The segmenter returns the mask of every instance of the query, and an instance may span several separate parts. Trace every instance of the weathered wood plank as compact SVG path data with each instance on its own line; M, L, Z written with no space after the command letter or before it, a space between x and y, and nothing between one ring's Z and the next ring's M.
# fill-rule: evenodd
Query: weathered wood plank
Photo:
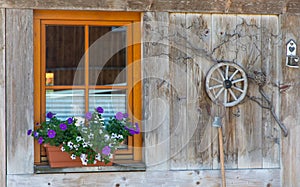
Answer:
M267 75L267 80L266 84L263 88L268 97L269 97L278 114L278 105L280 105L279 90L278 88L274 86L278 83L279 76L277 71L281 68L281 63L275 63L279 61L278 55L279 51L278 47L281 45L281 41L279 31L279 21L278 16L262 16L261 24L262 46L261 52L262 56L262 62L261 71ZM270 111L264 108L262 115L262 148L263 168L280 167L280 148L279 144L280 136L280 129L278 125L275 121Z
M239 141L238 160L238 168L262 168L262 108L256 103L252 101L247 101L240 106L241 115L239 119L238 130L238 134L237 136ZM261 67L261 23L261 16L256 16L238 16L238 22L239 26L237 27L239 36L237 43L237 61L245 70L248 74L254 71L260 71ZM247 96L261 97L258 91L258 87L254 81L249 80Z
M218 14L212 16L212 58L216 61L223 61L236 62L236 38L237 40L236 31L236 15L231 15L225 16ZM235 168L237 167L236 158L237 152L235 136L235 122L230 120L228 113L231 109L227 108L226 113L224 117L225 118L223 126L223 136L225 156L225 167ZM213 164L213 168L219 168L219 161L218 154L219 150L218 145L218 138L214 138L214 144L213 157L214 155ZM213 135L214 137L217 135Z
M44 9L71 9L73 10L77 9L82 10L100 10L137 11L155 11L178 12L184 12L229 13L241 13L264 14L279 14L285 11L287 2L288 2L287 11L296 12L299 10L298 2L294 0L291 3L287 0L221 0L171 0L167 1L155 0L107 0L103 1L85 0L86 1L78 0L69 1L63 0L50 1L38 0L0 0L0 7L5 8L21 8Z
M6 121L5 114L6 116L5 109L5 103L6 105L5 98L6 98L5 93L5 41L5 9L0 9L0 76L0 97L1 95L0 104L0 159L0 186L6 186L6 134Z
M7 174L28 174L33 173L33 139L28 137L26 133L28 129L33 127L33 49L33 10L7 9L6 14L6 38L6 86L7 90L6 117L8 123L7 127L7 156Z
M171 156L170 167L172 169L187 169L187 145L189 140L187 136L187 132L189 128L187 125L186 117L187 113L187 63L186 43L187 41L186 26L186 14L177 13L175 14L170 14L169 36L170 44L170 64L171 90L171 106L170 141L170 152Z
M299 137L300 129L299 123L300 119L299 113L300 109L299 100L300 90L299 73L299 69L294 68L290 68L285 65L285 48L286 44L290 39L294 39L296 41L300 41L300 35L299 31L300 27L300 17L296 15L287 15L281 17L283 37L282 42L282 56L281 61L282 67L282 71L281 90L280 88L281 96L281 105L280 109L281 113L281 118L283 122L287 127L289 131L289 136L285 138L282 138L282 148L281 152L282 162L282 180L283 186L300 186L299 175L300 177L300 169L299 165L300 151ZM297 56L300 52L299 46L297 49Z
M205 91L205 75L209 68L211 67L212 63L207 55L211 52L211 15L205 14L187 14L186 17L187 41L187 56L188 54L187 66L187 129L189 141L187 148L188 153L187 165L188 169L212 169L212 159L211 146L213 139L211 135L213 130L214 130L211 125L211 118L207 109L210 107L210 102L207 97Z
M210 187L221 186L221 178L219 170L203 170L201 171L198 170L194 171L180 171L132 172L116 172L94 173L78 173L56 174L48 175L50 174L26 175L8 175L8 186L11 187L27 186L34 187L49 187L47 186L64 187L68 183L68 187L87 186L141 186L145 187L162 186L193 187L191 186ZM226 171L226 179L228 187L238 187L245 186L250 187L265 186L280 187L280 169L265 169L257 170L253 169L251 170L230 170Z
M145 153L145 161L149 170L166 170L168 167L170 140L169 141L170 131L170 84L170 80L169 57L168 52L169 54L168 28L169 18L168 13L161 13L149 12L144 14L144 18L143 45L144 52L143 65L143 98L144 104L143 115L145 134L144 133Z

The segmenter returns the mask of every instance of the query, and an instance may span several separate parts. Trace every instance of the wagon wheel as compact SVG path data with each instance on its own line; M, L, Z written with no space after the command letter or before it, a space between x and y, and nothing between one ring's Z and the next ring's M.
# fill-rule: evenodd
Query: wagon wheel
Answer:
M231 107L236 105L242 101L246 95L247 91L248 83L247 76L244 70L238 65L234 63L221 62L212 66L208 72L206 76L206 91L209 97L213 101L222 101L225 107Z

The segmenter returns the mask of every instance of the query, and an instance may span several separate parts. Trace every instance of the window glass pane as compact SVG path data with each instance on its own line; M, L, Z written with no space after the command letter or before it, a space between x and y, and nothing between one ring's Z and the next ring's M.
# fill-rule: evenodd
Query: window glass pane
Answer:
M127 52L126 47L127 43L126 39L127 31L126 27L119 27L97 26L90 26L89 29L89 69L90 67L89 74L89 85L109 85L113 84L122 85L126 85L126 72L127 56Z
M84 26L69 26L47 25L46 28L46 73L48 74L48 78L46 75L46 85L84 85L84 59L82 59L85 51L84 46L85 46L84 31ZM76 73L76 80L75 78Z
M56 116L61 119L64 120L68 117L74 117L72 116L80 117L84 117L85 111L84 112L85 107L85 103L84 90L47 90L46 93L46 112L49 112L56 113Z
M94 111L95 107L101 106L104 110L104 114L102 115L105 119L109 119L109 118L114 116L118 112L126 113L127 111L127 95L125 90L90 90L89 93L89 111Z

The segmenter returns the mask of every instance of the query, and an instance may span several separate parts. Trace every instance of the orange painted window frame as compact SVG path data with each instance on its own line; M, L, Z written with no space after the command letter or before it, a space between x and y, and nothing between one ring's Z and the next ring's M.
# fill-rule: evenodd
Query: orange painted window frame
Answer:
M140 128L142 128L141 120L143 116L141 112L142 108L141 74L141 23L140 25L141 18L141 14L137 12L110 12L88 11L70 11L48 10L35 10L34 13L34 88L34 118L35 124L45 120L45 90L46 92L45 79L46 74L45 67L45 25L52 24L66 25L71 24L85 25L85 29L89 24L98 25L109 25L113 26L118 25L126 25L128 28L128 33L127 40L133 45L128 45L127 51L128 59L128 64L133 68L129 68L128 73L128 85L125 89L129 90L128 105L132 112L130 115L132 119L140 124ZM142 161L142 132L141 134L136 135L128 140L128 149L117 153L121 155L131 154L134 161ZM34 158L35 164L41 163L41 154L43 150L39 144L35 140L35 149ZM69 89L76 88L79 86L51 86L56 89ZM114 86L108 87L106 86L93 86L93 88L117 89L120 87ZM88 43L87 39L85 44L86 50L86 54L88 54ZM90 87L86 83L84 87Z

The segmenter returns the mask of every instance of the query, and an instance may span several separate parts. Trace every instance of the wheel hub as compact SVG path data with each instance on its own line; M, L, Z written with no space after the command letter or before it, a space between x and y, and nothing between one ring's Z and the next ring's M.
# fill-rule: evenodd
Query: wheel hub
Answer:
M232 82L229 80L225 80L223 84L226 89L228 89L232 87Z

